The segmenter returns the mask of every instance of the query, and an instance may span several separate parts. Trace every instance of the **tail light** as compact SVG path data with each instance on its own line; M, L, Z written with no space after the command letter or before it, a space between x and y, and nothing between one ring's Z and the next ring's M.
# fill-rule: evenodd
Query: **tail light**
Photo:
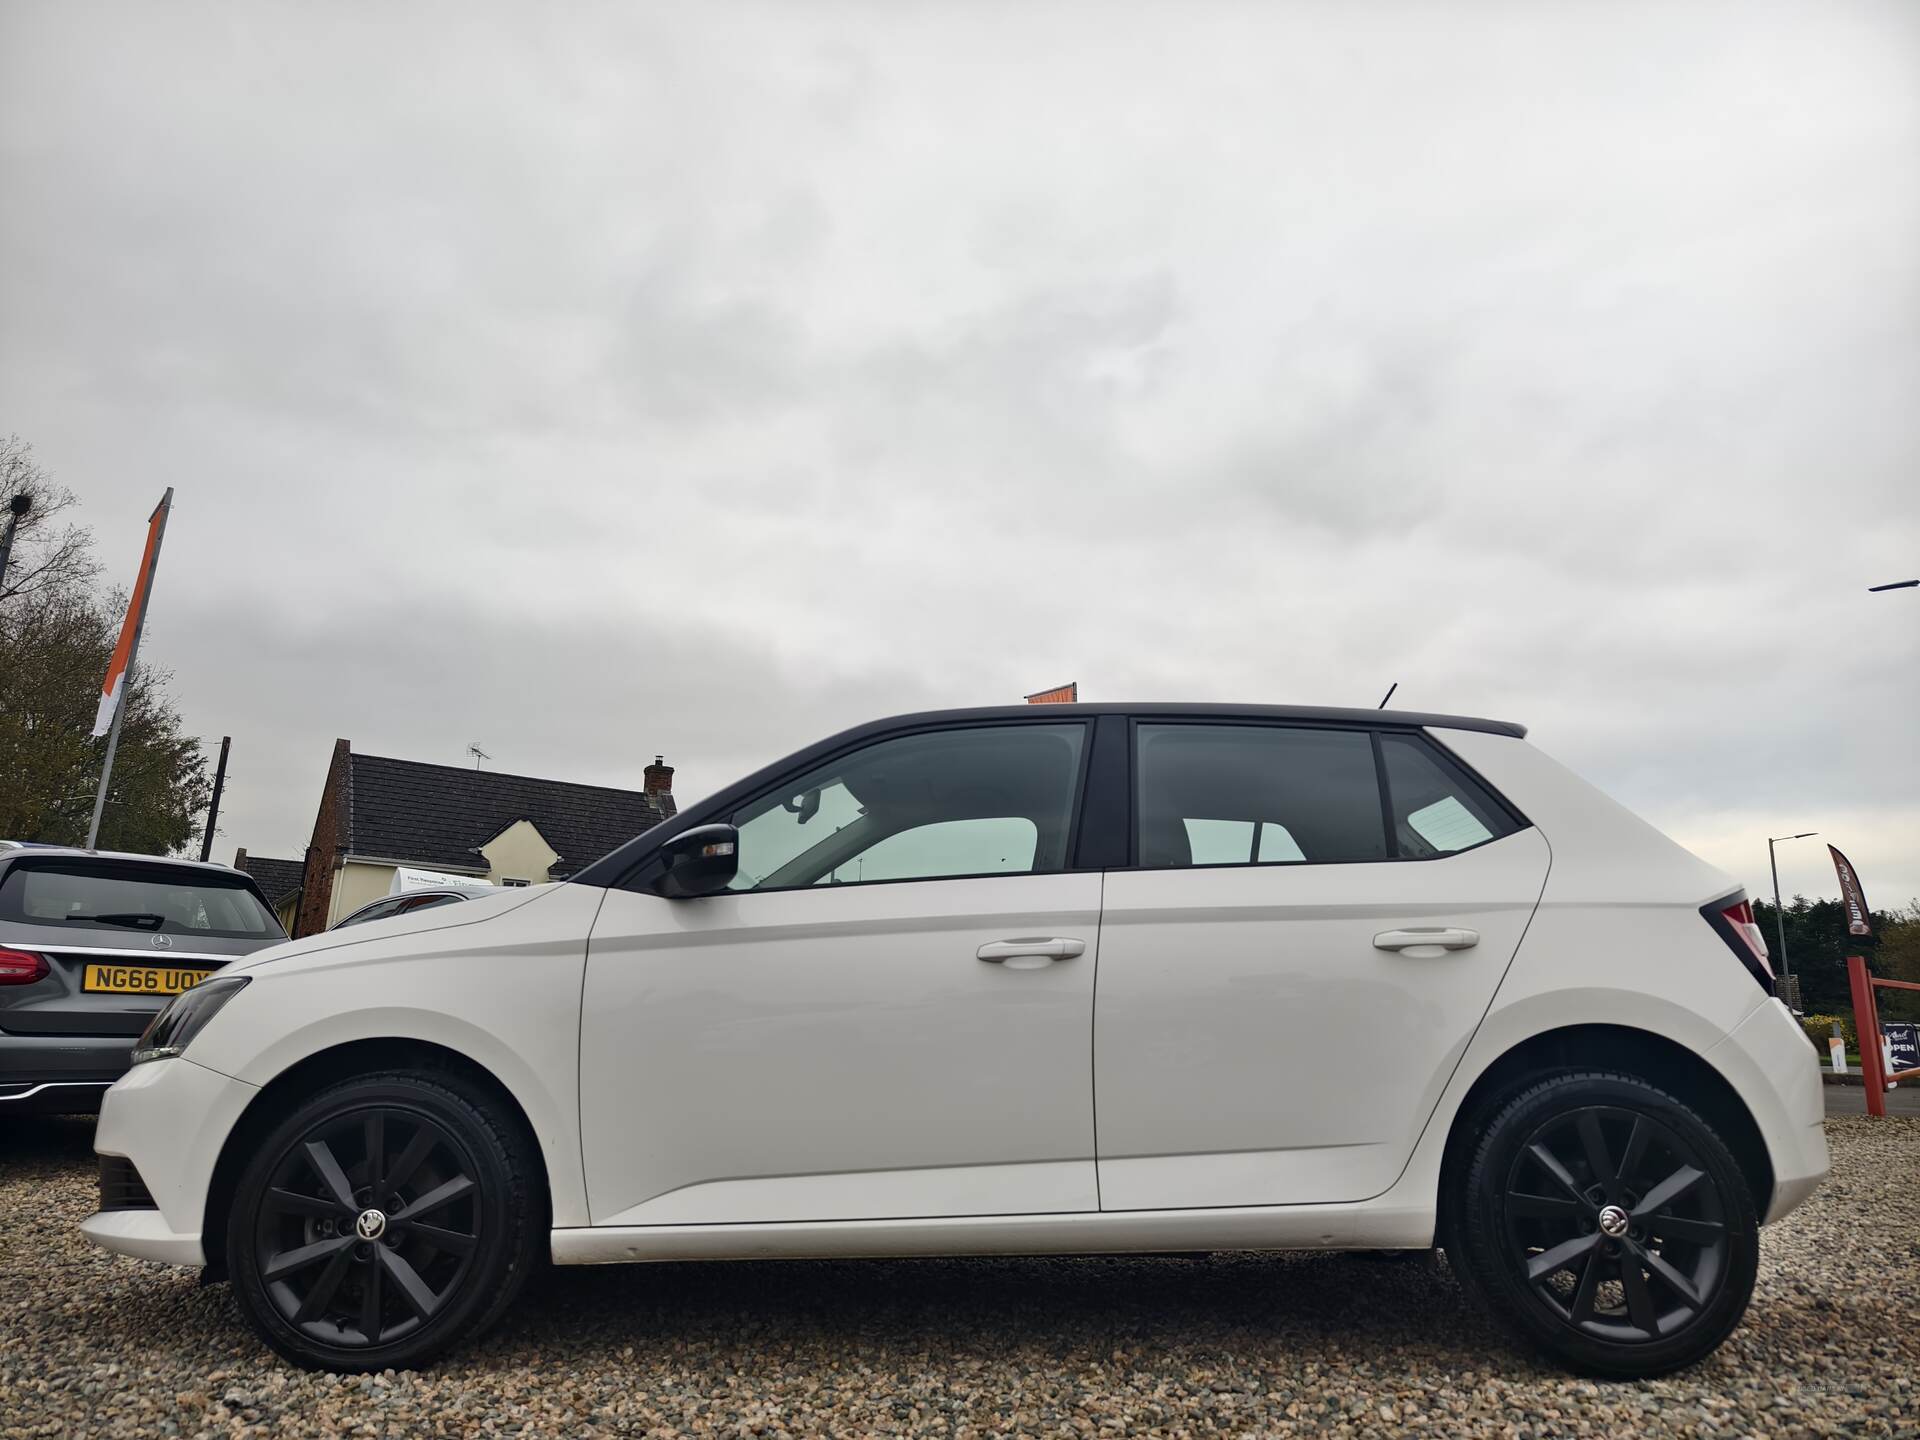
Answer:
M1765 939L1754 917L1750 902L1742 891L1702 906L1701 914L1728 945L1760 986L1770 994L1774 992L1774 976Z
M50 968L44 956L31 952L4 948L0 948L0 986L33 984L46 977L50 972Z

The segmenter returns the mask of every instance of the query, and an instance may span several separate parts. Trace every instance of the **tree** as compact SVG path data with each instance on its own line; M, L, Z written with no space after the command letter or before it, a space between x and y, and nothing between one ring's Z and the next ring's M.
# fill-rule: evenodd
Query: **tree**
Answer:
M1920 899L1915 899L1906 907L1875 916L1878 941L1872 963L1872 970L1877 977L1920 984ZM1881 1017L1887 1020L1920 1021L1920 992L1882 989L1878 995Z
M1874 939L1865 942L1849 936L1844 908L1838 899L1812 900L1798 894L1779 911L1785 926L1788 962L1801 984L1802 1009L1811 1014L1851 1014L1852 1002L1845 961L1848 954L1863 954L1875 976L1920 982L1920 900L1904 909L1872 912ZM1771 950L1778 950L1775 909L1768 901L1754 901L1755 918ZM1883 991L1880 996L1882 1012L1886 1018L1908 1018L1910 993ZM1781 968L1779 955L1772 956L1776 971Z
M16 438L0 444L0 476L6 486L28 488L36 497L35 530L28 536L27 563L19 572L10 566L0 616L0 838L84 845L107 742L91 735L101 685L124 611L124 596L100 595L92 589L97 570L87 529L55 520L74 503L70 492L52 484ZM159 854L179 851L195 839L210 790L201 742L182 733L181 717L167 694L170 674L143 654L132 680L99 840L101 848Z
M92 559L90 531L63 518L77 502L71 491L55 483L34 460L31 447L14 434L0 440L0 515L4 514L15 495L26 494L33 506L17 525L12 555L4 577L0 577L0 602L70 590L90 584L98 574L98 564Z

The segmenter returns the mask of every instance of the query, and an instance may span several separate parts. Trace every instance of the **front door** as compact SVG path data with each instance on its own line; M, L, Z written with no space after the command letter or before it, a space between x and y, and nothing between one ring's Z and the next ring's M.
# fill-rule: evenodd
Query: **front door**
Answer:
M1384 1192L1399 1175L1514 954L1547 878L1548 846L1422 733L1268 725L1141 722L1135 726L1137 866L1107 876L1096 1025L1099 1175L1105 1210L1354 1202Z
M1102 877L1065 871L1086 746L1085 723L1021 723L927 731L870 743L750 801L730 817L740 832L740 872L730 893L677 901L626 889L609 891L591 936L582 1016L581 1113L590 1209L595 1225L735 1223L1096 1210L1090 1029Z

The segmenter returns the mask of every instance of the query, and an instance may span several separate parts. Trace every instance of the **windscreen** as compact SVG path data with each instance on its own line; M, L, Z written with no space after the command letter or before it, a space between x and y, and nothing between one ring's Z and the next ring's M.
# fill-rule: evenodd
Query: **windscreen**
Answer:
M178 867L132 863L49 861L13 865L0 882L0 919L79 931L131 934L150 933L239 939L284 937L279 921L241 878Z

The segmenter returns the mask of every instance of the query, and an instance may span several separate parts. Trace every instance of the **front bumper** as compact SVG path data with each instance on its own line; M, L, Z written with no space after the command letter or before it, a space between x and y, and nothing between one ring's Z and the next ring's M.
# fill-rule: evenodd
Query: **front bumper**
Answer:
M1727 1076L1746 1103L1766 1145L1775 1180L1771 1197L1763 1197L1763 1224L1779 1220L1813 1194L1828 1174L1830 1163L1824 1126L1825 1102L1818 1057L1785 1004L1775 998L1762 1004L1709 1053L1708 1059Z
M105 1094L95 1135L95 1152L132 1160L152 1197L155 1208L100 1211L82 1223L82 1232L95 1243L114 1252L168 1264L199 1266L208 1263L200 1243L207 1198L214 1170L228 1136L258 1089L180 1057L135 1066Z

